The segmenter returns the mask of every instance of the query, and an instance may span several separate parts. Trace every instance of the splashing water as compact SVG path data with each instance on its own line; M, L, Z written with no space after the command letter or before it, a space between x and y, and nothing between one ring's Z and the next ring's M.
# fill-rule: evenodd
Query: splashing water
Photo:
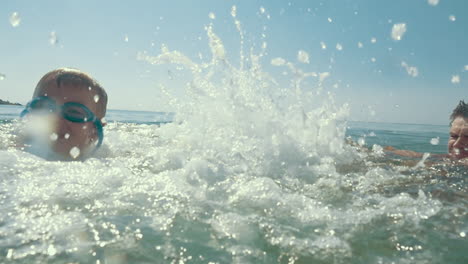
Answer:
M406 24L404 23L398 23L400 24L395 24L393 25L391 35L393 40L400 41L405 33L406 33Z
M324 42L320 42L320 45L323 50L326 50L327 48L326 44Z
M72 158L74 159L78 158L78 157L80 154L80 150L79 148L75 146L76 147L73 147L71 148L69 153Z
M298 56L297 54L298 61L305 64L309 64L310 63L309 58L309 54L306 52L302 50L298 51Z
M206 29L212 57L210 61L197 63L182 53L163 46L160 54L153 56L143 51L137 58L161 68L173 63L192 78L186 89L187 96L182 100L167 89L162 90L177 112L173 122L164 126L116 123L106 125L106 149L84 162L48 162L8 146L14 123L1 125L0 166L0 262L37 263L344 263L404 263L455 262L460 255L450 254L466 234L466 211L456 203L447 205L431 196L424 188L424 168L427 157L414 168L377 166L383 148L376 145L369 154L345 142L347 107L336 105L322 82L331 74L327 72L305 72L293 63L281 58L272 59L271 64L291 72L290 87L282 87L262 66L266 51L262 48L257 54L252 48L237 67L230 62L228 52L210 24ZM447 245L447 251L438 251L440 245ZM438 225L449 218L451 225ZM311 87L304 87L306 78ZM236 7L230 11L236 16ZM240 23L235 26L242 32Z
M408 75L412 76L413 77L417 77L419 75L419 71L417 67L408 65L405 61L402 61L401 66L406 69Z
M338 51L342 51L343 50L343 46L339 43L336 44L336 48Z
M6 75L5 74L1 74L0 72L0 81L1 81L6 79Z
M49 44L53 46L56 46L58 43L59 42L58 37L55 31L51 31L53 32L50 32L49 37Z
M17 27L19 26L21 22L21 18L19 14L17 13L19 12L14 12L10 15L9 19L10 25L13 27Z

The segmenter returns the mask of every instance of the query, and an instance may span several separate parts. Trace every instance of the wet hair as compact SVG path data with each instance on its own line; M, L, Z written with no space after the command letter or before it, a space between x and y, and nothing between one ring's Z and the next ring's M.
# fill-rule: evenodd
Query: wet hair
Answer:
M54 83L59 87L63 85L72 85L77 86L88 87L96 92L99 97L99 102L97 105L97 116L104 117L106 112L107 104L108 99L107 94L103 87L93 78L89 75L79 70L71 68L60 68L47 73L43 76L39 81L34 91L33 98L39 96L42 89Z
M457 106L455 108L450 116L450 123L452 123L453 122L455 118L459 117L468 118L468 104L465 103L464 100L461 100Z

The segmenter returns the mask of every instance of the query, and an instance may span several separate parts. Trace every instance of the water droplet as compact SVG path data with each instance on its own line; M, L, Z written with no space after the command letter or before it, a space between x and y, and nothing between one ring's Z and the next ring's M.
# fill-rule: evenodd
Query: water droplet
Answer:
M49 35L49 43L53 46L55 46L58 42L58 37L55 31L52 31Z
M451 79L451 81L453 84L457 84L460 83L460 76L458 75L453 75Z
M362 138L359 138L357 142L360 146L364 146L365 144L365 139L361 137Z
M372 57L371 60L371 62L376 62L376 58Z
M53 245L49 245L48 249L47 250L48 255L50 256L54 256L57 252L57 251Z
M460 237L466 237L466 233L464 232L460 232Z
M100 98L100 96L96 94L94 97L95 104L96 102L97 104Z
M434 6L438 5L439 1L440 0L428 0L428 4Z
M306 63L304 64L309 64L309 57L308 53L302 50L299 50L298 53L297 57L299 62Z
M439 137L435 137L437 138L432 138L430 141L431 144L434 145L438 145L440 141Z
M51 141L56 141L58 139L58 135L56 133L52 133L49 138L50 138Z
M232 6L231 11L231 15L232 17L236 17L237 13L237 8L234 4L234 6Z
M332 18L328 17L330 18L327 19L329 23L333 22Z
M450 15L449 18L449 20L453 22L456 21L456 17L454 15Z
M320 42L321 47L324 51L327 47L326 44L324 42Z
M80 155L80 150L79 148L75 146L76 147L71 148L70 152L69 153L72 158L75 159Z
M377 42L377 39L374 37L371 38L371 43L373 43L373 44Z
M91 91L92 89L91 85L90 87L89 85L88 90Z
M21 19L18 13L19 12L13 12L10 16L9 21L12 27L18 27L20 25L21 21Z
M282 58L275 58L271 60L271 64L274 66L280 66L285 64L287 62Z
M70 135L69 133L66 133L64 136L65 139L69 139Z
M12 249L8 249L7 256L6 257L7 259L11 259L13 256L13 254L14 250Z
M214 13L212 12L210 12L208 16L209 16L210 19L214 20L216 17Z
M401 40L403 36L406 32L406 24L404 23L398 23L400 24L395 24L393 25L391 35L392 39L396 40L397 41Z
M340 51L343 49L343 46L339 43L336 44L336 48L339 52Z
M402 61L401 66L406 69L406 70L408 74L409 75L413 77L417 77L419 73L418 69L416 68L418 67L410 66L404 61Z
M4 80L6 77L6 75L0 73L0 81Z
M263 14L265 13L265 9L262 5L260 8L260 13Z
M85 125L81 128L83 129L87 129L87 125Z
M106 119L103 117L102 119L101 117L101 122L104 123L106 123Z
M468 65L465 65L464 68L465 71L468 71Z
M126 34L124 37L124 41L127 42L129 41L129 38Z
M363 44L360 42L358 42L357 46L358 44L358 48L363 48Z

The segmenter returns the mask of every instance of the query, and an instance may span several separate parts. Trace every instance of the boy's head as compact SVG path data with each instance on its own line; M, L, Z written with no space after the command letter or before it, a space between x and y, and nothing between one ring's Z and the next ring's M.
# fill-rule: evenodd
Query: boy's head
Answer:
M87 74L75 69L61 68L52 71L44 75L38 83L34 92L32 101L28 105L24 112L30 116L34 116L47 117L45 123L47 123L47 133L43 133L47 137L48 147L62 159L74 159L83 158L102 143L102 126L104 126L103 117L105 116L107 104L107 94L97 81ZM40 113L43 109L47 110L47 115L35 115L35 113Z

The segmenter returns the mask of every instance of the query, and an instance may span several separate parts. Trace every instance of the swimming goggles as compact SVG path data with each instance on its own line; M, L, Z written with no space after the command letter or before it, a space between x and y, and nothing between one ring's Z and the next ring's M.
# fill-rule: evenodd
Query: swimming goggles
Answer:
M30 113L37 112L41 111L47 113L60 113L63 118L71 122L76 123L80 123L93 122L96 127L98 136L98 141L96 145L96 150L102 145L103 139L103 128L102 123L94 114L91 110L84 105L80 103L74 102L67 102L60 106L52 99L46 96L41 96L35 98L28 103L25 109L21 112L20 117L22 118L26 115Z

